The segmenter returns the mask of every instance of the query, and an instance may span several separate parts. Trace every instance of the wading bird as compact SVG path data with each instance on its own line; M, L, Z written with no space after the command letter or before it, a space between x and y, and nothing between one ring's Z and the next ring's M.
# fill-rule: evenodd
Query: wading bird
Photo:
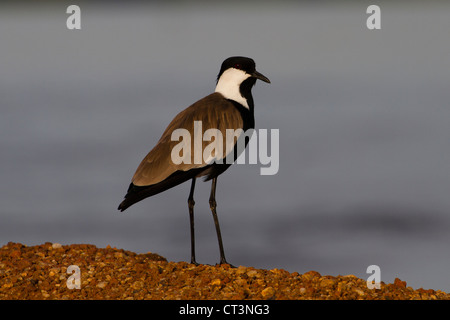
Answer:
M217 177L231 166L232 161L219 161L231 154L234 161L243 150L237 150L238 141L233 141L233 146L223 144L224 152L214 158L214 154L206 160L193 161L195 157L193 148L190 144L184 148L183 157L186 161L175 164L172 158L173 148L180 143L172 138L174 131L181 128L187 130L195 140L198 134L202 135L209 129L219 130L225 137L227 129L247 131L254 128L254 104L251 90L257 79L270 83L269 79L255 70L255 63L252 59L244 57L230 57L223 62L217 78L215 92L198 101L177 115L168 126L156 145L141 162L136 171L123 201L117 209L123 211L135 203L192 179L188 202L190 221L191 243L191 263L197 264L195 255L194 214L194 191L196 178L205 176L205 181L212 180L209 202L215 225L220 251L220 264L228 264L225 257L219 223L216 211L216 202L215 195L216 191ZM202 122L202 132L194 132L194 124L197 120ZM248 137L241 135L245 140L244 147L248 142ZM205 140L201 146L205 148Z

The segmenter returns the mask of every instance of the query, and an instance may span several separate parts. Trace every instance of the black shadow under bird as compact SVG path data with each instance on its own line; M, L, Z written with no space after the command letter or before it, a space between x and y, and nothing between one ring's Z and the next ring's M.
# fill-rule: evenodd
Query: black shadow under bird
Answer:
M243 150L238 150L239 139L244 139L244 149L248 142L250 136L243 134L238 135L236 140L222 144L223 152L214 151L209 158L197 160L193 144L183 145L183 161L173 161L172 154L174 147L179 147L179 140L173 139L173 132L178 129L183 129L196 139L195 135L203 135L208 129L215 129L220 131L222 137L226 137L226 131L231 129L240 132L244 132L255 127L254 112L254 104L251 90L257 79L270 83L269 79L256 70L254 60L244 57L236 57L227 58L222 64L217 79L215 92L198 101L178 114L167 127L157 144L140 163L133 177L123 201L117 209L123 211L132 205L148 197L155 195L189 180L192 180L188 201L190 220L191 244L191 263L197 264L195 256L194 213L194 191L196 178L205 176L205 181L212 180L209 202L215 225L220 251L220 264L228 264L225 257L219 223L216 211L216 202L215 195L216 191L217 177L228 168ZM202 141L200 153L202 155L207 142ZM201 124L200 131L195 125L199 120ZM223 161L228 157L232 156L232 161Z

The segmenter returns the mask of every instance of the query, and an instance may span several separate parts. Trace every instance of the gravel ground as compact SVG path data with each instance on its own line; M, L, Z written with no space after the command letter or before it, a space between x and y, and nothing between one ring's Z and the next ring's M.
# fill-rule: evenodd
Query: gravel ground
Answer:
M300 299L357 299L361 300L408 299L430 300L449 299L450 294L437 290L414 289L407 286L405 281L396 279L392 285L381 282L381 289L367 289L366 280L351 275L341 276L323 276L313 270L303 274L291 273L281 269L264 270L241 266L233 268L228 265L215 266L205 265L196 266L185 262L169 262L164 258L154 253L140 254L110 247L102 248L86 244L61 245L56 243L46 243L35 247L11 242L0 248L0 299L112 299L151 299L155 300L194 299L245 299L256 300L279 299L283 300ZM78 265L80 272L80 289L68 288L68 280L77 274L67 273L70 265ZM71 279L69 286L78 284Z

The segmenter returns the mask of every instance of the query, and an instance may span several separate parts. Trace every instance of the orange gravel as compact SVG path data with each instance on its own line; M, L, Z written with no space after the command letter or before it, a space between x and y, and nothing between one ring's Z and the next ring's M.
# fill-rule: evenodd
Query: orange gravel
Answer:
M343 276L323 276L313 270L304 274L290 273L281 269L264 270L241 266L234 269L228 265L213 266L207 265L194 265L184 262L169 262L164 258L154 253L140 254L110 247L102 248L86 244L63 245L48 243L29 247L23 244L11 242L0 248L0 299L120 299L183 300L238 299L262 300L273 299L289 300L308 299L357 299L362 300L407 299L429 300L450 299L450 294L437 290L414 289L407 286L406 282L396 279L392 285L381 282L381 289L367 289L366 280L351 275ZM76 274L68 273L68 267L75 264L79 269L80 289L68 289L68 283L73 286L76 282L72 281Z

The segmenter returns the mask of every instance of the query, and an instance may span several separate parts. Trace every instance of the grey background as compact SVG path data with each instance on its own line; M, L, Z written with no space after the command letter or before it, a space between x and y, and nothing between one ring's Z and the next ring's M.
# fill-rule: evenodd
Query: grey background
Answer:
M232 54L254 57L258 70L271 79L272 85L259 82L253 90L257 128L280 129L280 170L276 176L259 176L259 165L235 165L218 179L217 201L226 254L230 263L261 268L281 268L302 273L311 270L330 275L353 274L367 279L366 268L373 263L381 267L381 281L392 282L397 276L412 286L450 291L450 254L448 250L450 218L450 105L450 22L447 2L370 2L366 1L314 2L195 2L106 4L78 2L82 12L82 30L70 31L66 27L68 2L1 4L0 18L0 246L12 241L32 245L48 242L94 244L100 247L109 245L137 252L157 252L172 261L190 261L188 205L189 183L143 201L120 214L116 209L140 160L152 148L171 119L184 108L213 91L221 62ZM208 202L210 183L198 183L196 191L197 261L214 265L219 259L216 237ZM371 4L381 5L381 30L373 31L366 29L366 8Z

